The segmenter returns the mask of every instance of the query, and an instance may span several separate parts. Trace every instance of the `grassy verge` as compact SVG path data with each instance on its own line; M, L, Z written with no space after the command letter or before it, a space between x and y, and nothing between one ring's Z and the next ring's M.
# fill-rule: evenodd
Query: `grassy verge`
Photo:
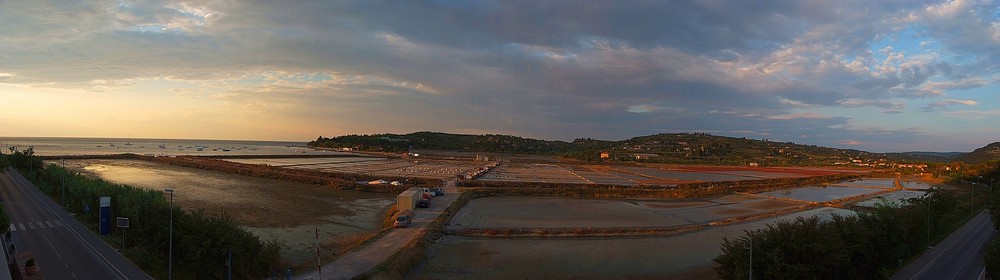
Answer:
M173 248L174 276L178 279L204 279L209 278L222 279L226 274L227 254L232 251L232 274L240 279L259 279L270 275L272 271L281 271L287 266L282 260L277 242L261 240L226 216L209 215L200 211L183 211L176 205L171 206L162 192L106 182L71 173L55 165L51 165L42 169L36 169L26 175L40 190L62 205L66 211L73 213L82 223L96 233L98 228L98 198L104 196L111 197L111 216L130 218L130 227L127 233L127 244L122 245L121 231L102 237L110 245L117 248L130 260L154 278L166 278L169 240L168 229L171 222L169 213L173 212Z

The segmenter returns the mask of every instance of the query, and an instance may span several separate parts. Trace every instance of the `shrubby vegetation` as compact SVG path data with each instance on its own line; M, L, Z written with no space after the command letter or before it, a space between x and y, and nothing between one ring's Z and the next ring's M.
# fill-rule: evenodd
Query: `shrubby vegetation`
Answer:
M910 199L906 205L882 204L871 210L859 210L857 216L847 217L835 216L829 220L822 220L816 217L777 222L757 231L747 231L739 237L724 239L722 246L723 253L713 261L721 265L717 270L721 278L728 279L746 278L750 271L749 263L751 238L753 247L753 278L764 279L887 279L909 258L942 239L967 220L970 210L966 207L955 207L961 204L959 199L949 192L933 191L922 197Z
M228 216L213 216L200 211L183 211L175 204L172 208L161 190L150 190L93 179L73 173L54 165L41 168L41 160L27 160L24 167L19 159L18 166L30 181L72 213L83 223L96 232L98 227L98 199L102 196L111 196L112 216L130 218L130 226L127 233L127 243L122 253L134 263L155 278L167 278L169 213L173 210L174 218L173 244L174 276L179 279L220 279L226 276L226 259L228 251L232 250L233 257L232 272L236 279L261 279L285 267L276 241L264 241L236 224ZM120 247L122 241L120 232L103 237L111 246Z
M348 148L366 151L389 152L395 153L408 151L412 149L486 153L543 155L556 155L568 158L592 161L633 161L665 163L729 165L747 165L752 162L767 166L828 165L837 162L847 163L854 159L860 159L867 163L880 163L882 159L913 162L946 161L946 157L936 155L899 153L895 154L880 154L848 149L839 149L764 140L716 136L699 133L660 134L637 137L620 141L608 141L585 138L577 139L571 142L539 140L506 135L469 135L428 132L417 132L408 134L347 135L330 138L320 137L308 144L314 147L337 148ZM636 159L637 154L651 155L648 159ZM609 152L608 159L600 158L601 152Z

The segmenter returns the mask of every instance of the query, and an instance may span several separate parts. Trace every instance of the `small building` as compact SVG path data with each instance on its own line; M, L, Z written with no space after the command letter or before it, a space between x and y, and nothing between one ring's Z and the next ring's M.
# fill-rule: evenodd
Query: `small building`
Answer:
M749 165L751 167L758 167L761 165L757 162L750 162Z
M636 160L647 160L651 158L649 157L656 157L659 155L653 154L636 154L634 155Z
M422 188L415 187L411 187L397 196L397 207L398 211L413 210L422 197L423 192Z
M600 158L603 159L609 159L610 157L610 153L608 152L601 152L600 154Z

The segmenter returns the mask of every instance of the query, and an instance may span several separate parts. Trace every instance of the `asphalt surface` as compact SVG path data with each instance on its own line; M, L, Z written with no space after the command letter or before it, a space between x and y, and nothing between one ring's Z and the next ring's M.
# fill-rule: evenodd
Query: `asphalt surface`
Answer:
M386 260L406 244L419 237L426 232L426 227L457 199L460 194L452 181L448 182L443 189L446 196L432 198L428 208L418 208L413 210L414 216L412 223L406 228L395 228L378 239L339 257L332 262L322 266L322 275L319 270L309 272L295 277L295 279L305 280L324 279L349 279L369 271Z
M950 235L931 250L903 269L891 278L895 280L926 279L946 280L951 279L983 279L984 269L982 252L987 242L993 238L996 234L989 215L985 211L981 213Z
M36 260L39 269L46 279L152 279L150 277L107 244L59 206L13 169L7 169L0 177L0 201L11 219L12 238L18 252L30 251Z

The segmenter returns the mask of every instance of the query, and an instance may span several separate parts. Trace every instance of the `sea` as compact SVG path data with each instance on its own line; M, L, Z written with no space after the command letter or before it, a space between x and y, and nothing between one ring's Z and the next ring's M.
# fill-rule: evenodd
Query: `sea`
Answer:
M331 154L335 152L315 150L308 147L305 142L263 141L233 140L209 140L163 139L119 138L59 138L37 137L0 137L0 152L10 153L11 146L23 151L31 146L37 156L45 156L101 155L130 153L143 155L160 156L193 155L274 155Z

